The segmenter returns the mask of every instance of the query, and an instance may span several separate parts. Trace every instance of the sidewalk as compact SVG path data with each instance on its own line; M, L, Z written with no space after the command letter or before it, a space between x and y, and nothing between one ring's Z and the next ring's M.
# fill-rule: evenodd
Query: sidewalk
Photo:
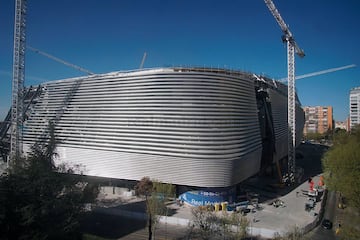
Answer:
M274 201L270 200L259 205L261 210L255 210L249 212L246 216L250 224L249 233L254 236L258 235L267 238L273 237L275 233L282 234L292 230L295 226L301 228L305 232L307 232L313 228L317 223L321 214L322 202L324 196L320 197L319 201L315 203L315 207L310 211L305 211L305 205L308 201L308 197L303 194L309 187L307 181L306 181L290 192L282 197L276 198L282 201L285 205L278 207L269 204ZM177 207L175 214L169 217L161 217L160 220L162 223L175 224L186 226L190 223L192 219L191 208L187 206ZM320 178L317 176L312 179L316 182ZM253 206L249 206L250 210L252 210Z
M308 197L303 193L309 189L309 183L306 181L285 195L277 198L283 202L283 206L275 207L271 203L276 199L270 199L266 202L260 203L260 210L255 209L249 212L246 216L250 224L248 231L253 236L260 236L266 238L272 238L275 233L283 234L292 230L296 226L306 232L310 231L317 223L321 215L321 208L324 195L320 197L320 201L316 202L314 208L310 211L305 211L305 203L308 202ZM108 207L98 207L94 209L94 211L107 214L121 216L141 220L146 220L145 205L144 201L139 201L132 198L131 201L124 200L121 205ZM179 206L174 203L169 206L173 213L171 216L160 216L160 223L188 227L192 220L191 207L187 206ZM319 176L315 176L313 179L315 183L319 180ZM253 206L249 206L249 209L252 210ZM223 212L218 212L219 216Z

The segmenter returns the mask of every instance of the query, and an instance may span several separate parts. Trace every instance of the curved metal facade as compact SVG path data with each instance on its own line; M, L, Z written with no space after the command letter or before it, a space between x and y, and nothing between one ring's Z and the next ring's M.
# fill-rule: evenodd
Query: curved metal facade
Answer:
M287 109L287 95L284 94L284 89L281 89L282 93L278 90L269 88L268 91L271 104L272 108L272 116L274 129L275 139L275 147L274 160L280 160L288 155L288 132ZM299 145L302 138L302 134L304 123L304 116L303 111L298 101L296 104L296 130L295 134L296 138L296 145ZM281 88L287 87L284 85L280 86L278 82L278 87Z
M38 101L32 107L24 127L24 143L28 146L41 137L46 137L47 123L52 120L55 125L55 134L60 143L57 150L59 155L58 161L82 165L87 175L134 180L138 180L145 176L174 184L204 187L223 187L235 184L257 173L260 167L262 149L254 84L254 80L245 74L230 74L226 72L199 71L173 68L156 69L128 72L119 72L43 83L43 91Z

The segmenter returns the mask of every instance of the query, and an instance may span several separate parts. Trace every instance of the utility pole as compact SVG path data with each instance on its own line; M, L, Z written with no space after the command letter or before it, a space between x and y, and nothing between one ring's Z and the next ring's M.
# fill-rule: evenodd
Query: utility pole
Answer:
M23 119L23 115L24 89L25 67L25 59L26 37L26 0L16 0L15 5L14 39L13 60L13 69L12 92L11 121L11 132L10 155L10 159L12 160L16 159L22 155L22 137Z
M305 55L304 51L298 47L292 34L286 23L285 23L280 14L271 0L264 0L267 6L277 22L283 32L282 40L287 43L287 50L288 72L288 172L290 181L295 182L296 161L295 151L296 141L296 117L295 112L296 108L295 89L295 52L299 57L304 57Z

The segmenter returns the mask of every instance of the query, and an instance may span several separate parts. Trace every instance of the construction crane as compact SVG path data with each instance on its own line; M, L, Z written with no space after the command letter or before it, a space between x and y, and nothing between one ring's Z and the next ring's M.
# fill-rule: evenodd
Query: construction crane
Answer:
M315 72L305 74L301 75L295 77L295 80L297 80L309 77L320 75L333 72L342 70L355 67L357 66L354 64L350 64L352 65L341 66L343 67L332 68ZM282 78L277 81L283 82L287 82L287 78Z
M26 29L26 0L16 0L15 5L14 37L13 62L12 94L11 117L11 129L10 152L10 159L13 160L18 159L22 154L22 138L23 116L23 104L25 66L25 57L26 35L25 31Z
M139 69L142 69L144 65L145 60L147 56L147 54L145 51L141 62L141 63L139 67Z
M34 52L42 55L60 63L78 70L89 75L93 75L96 73L91 72L91 71L76 65L68 62L66 61L49 54L40 50L35 48L28 45L27 44L27 49L28 49Z
M26 35L26 0L16 0L15 5L14 37L13 62L12 96L11 115L11 121L10 160L17 159L22 155L23 148L22 145L22 132L24 117L23 119L24 109L24 90L25 68ZM61 63L74 68L90 75L95 74L88 70L67 62L30 46L27 46L28 49Z
M300 49L295 40L290 30L271 0L264 0L267 6L277 22L283 32L282 40L287 43L287 51L288 73L288 173L290 182L295 182L296 166L295 149L296 139L296 135L295 133L296 129L295 106L295 53L301 57L305 56L304 50Z

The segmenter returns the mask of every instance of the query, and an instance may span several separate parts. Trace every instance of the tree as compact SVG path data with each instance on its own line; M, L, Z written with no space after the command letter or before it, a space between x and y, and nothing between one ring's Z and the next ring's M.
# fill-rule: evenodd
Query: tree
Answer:
M202 239L210 239L210 237L218 235L219 233L218 218L215 213L209 210L205 207L199 206L201 207L195 207L191 209L191 211L193 218L193 227L198 231L199 235Z
M350 219L340 228L339 236L340 234L341 239L359 239L360 235L360 230L357 222L359 218L360 210L360 126L358 125L353 128L350 133L339 132L335 134L333 147L326 153L322 160L324 172L326 173L325 178L325 183L330 190L337 191L346 199L347 205L351 205L349 211L344 211L346 219Z
M55 166L53 159L55 155L56 142L50 125L50 140L45 144L37 143L32 146L30 154L26 158L16 159L9 170L8 174L1 176L0 183L0 187L2 194L0 201L0 235L0 239L73 239L80 238L79 227L79 218L84 209L84 204L94 201L98 193L97 187L85 182L83 178L79 175L75 175L76 168L69 168L63 165L59 166Z
M343 133L334 136L334 145L325 155L322 160L323 167L325 174L325 182L329 189L332 190L341 192L356 209L360 210L360 126L352 130L351 134L344 135Z
M155 227L159 220L159 215L167 215L168 211L166 206L166 202L169 198L174 196L175 191L175 187L171 184L167 184L160 182L156 180L152 180L148 177L144 177L136 184L135 189L136 195L145 197L146 205L146 209L148 217L148 224L149 240L151 240L154 232L155 232Z
M324 134L322 134L315 132L310 132L308 133L303 137L308 140L312 140L319 141L324 138Z
M149 240L153 239L152 238L152 224L154 221L152 213L152 211L149 211L149 202L148 198L151 196L152 192L153 184L149 177L143 177L137 184L135 187L135 192L137 196L145 196L146 204L147 207L148 221Z
M234 239L244 239L247 237L248 233L249 222L247 218L245 216L237 214L238 213L234 212L231 215L231 224L235 226L236 226L236 231L234 234Z
M201 207L192 208L191 212L192 212L193 219L190 233L194 235L190 237L205 239L245 239L248 232L249 222L245 217L238 213L234 212L230 215L225 212L219 215L209 206L199 206Z
M285 234L281 235L277 233L274 236L273 240L304 240L308 238L306 237L305 237L302 231L299 227L295 226L293 226L290 231L286 232Z

